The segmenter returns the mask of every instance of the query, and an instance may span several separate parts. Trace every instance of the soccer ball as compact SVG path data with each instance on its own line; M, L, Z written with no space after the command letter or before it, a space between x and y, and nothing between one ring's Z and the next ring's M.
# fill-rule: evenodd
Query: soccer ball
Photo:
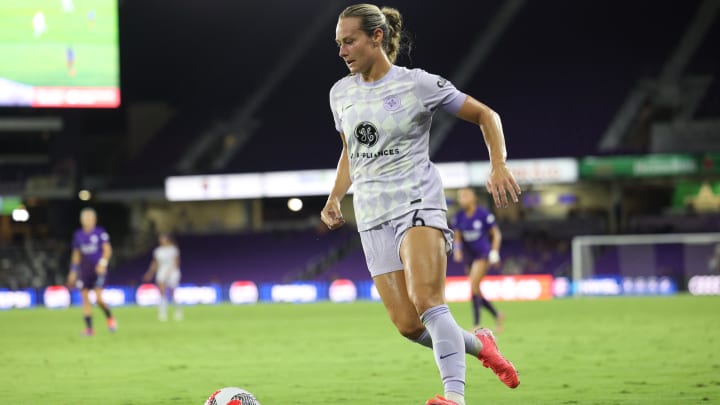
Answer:
M205 403L205 405L260 405L260 404L253 394L240 388L234 387L226 387L218 390L209 397Z

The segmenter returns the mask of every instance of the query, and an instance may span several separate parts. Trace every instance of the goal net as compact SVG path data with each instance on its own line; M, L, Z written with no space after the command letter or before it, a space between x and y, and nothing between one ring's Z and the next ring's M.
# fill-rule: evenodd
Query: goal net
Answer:
M720 263L720 233L704 233L700 234L663 234L578 236L572 240L572 294L577 295L626 295L671 294L678 290L684 290L695 278L718 274Z

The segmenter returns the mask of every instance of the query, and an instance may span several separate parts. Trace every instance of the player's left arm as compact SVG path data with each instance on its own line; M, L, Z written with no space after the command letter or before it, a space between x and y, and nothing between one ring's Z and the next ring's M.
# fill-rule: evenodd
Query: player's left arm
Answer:
M487 191L492 195L497 207L509 205L507 195L509 193L513 201L517 203L521 190L513 175L506 166L506 159L507 155L504 135L500 116L488 106L468 95L456 114L457 117L469 122L479 125L490 157L491 171L486 183Z
M112 245L108 242L103 242L102 247L102 256L98 262L96 267L96 271L98 275L104 275L107 271L107 267L110 259L112 255Z
M488 257L488 262L492 265L499 263L500 259L499 251L501 246L502 240L502 234L498 226L496 224L490 228L489 234L491 238L491 250Z

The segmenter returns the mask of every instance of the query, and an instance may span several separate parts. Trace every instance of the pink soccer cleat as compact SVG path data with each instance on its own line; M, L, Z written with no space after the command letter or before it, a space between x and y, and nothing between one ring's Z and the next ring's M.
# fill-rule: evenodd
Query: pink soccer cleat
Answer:
M435 397L430 399L426 402L426 405L459 405L455 402L447 399L439 395Z
M499 352L494 335L488 328L480 328L475 331L475 334L482 343L483 347L478 356L484 367L491 369L506 386L513 389L517 387L520 383L517 371L511 362L504 358L504 356Z
M116 322L114 318L108 318L107 321L108 330L112 333L116 332L117 328L117 326Z

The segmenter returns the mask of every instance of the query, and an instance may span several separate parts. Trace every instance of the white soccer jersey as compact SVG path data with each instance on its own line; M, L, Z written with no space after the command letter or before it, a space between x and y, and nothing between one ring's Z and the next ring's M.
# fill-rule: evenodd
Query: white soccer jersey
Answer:
M158 246L154 251L153 256L156 261L158 266L157 273L159 278L163 278L171 273L179 270L177 267L177 259L179 256L179 249L173 245L169 245L165 246Z
M429 159L429 132L433 114L439 106L454 114L459 110L466 97L447 80L419 69L409 69L393 65L388 73L378 81L370 83L364 82L360 75L350 75L336 82L330 92L330 103L337 131L344 133L347 142L350 173L354 188L353 202L359 231L363 231L416 209L436 209L447 210L441 178L438 171Z

